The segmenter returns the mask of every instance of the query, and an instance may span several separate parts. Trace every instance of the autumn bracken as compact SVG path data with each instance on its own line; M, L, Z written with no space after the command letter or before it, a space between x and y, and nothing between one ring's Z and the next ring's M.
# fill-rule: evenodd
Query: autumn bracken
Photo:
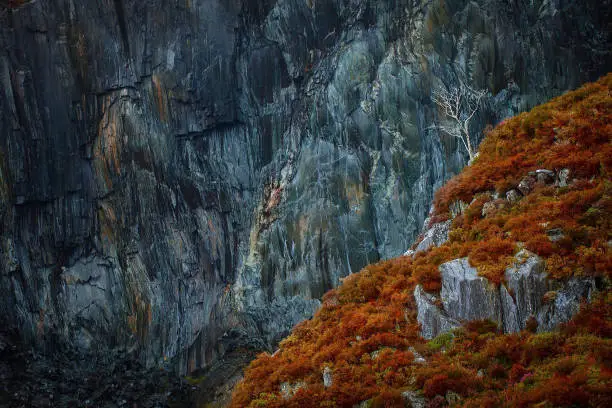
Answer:
M609 253L611 209L609 170L612 158L612 73L598 81L508 120L489 132L481 145L478 159L436 193L433 223L451 219L451 209L457 201L465 203L463 211L453 219L448 243L427 251L374 264L346 278L340 287L325 294L323 305L314 318L298 325L273 356L265 352L252 362L233 395L231 407L351 407L366 401L366 406L403 407L402 392L413 391L427 398L429 406L504 407L610 406L612 402L612 292L608 289L612 264ZM522 247L544 258L549 278L561 280L582 276L594 277L600 284L599 292L575 318L555 332L535 333L535 326L519 333L503 334L492 321L475 321L429 342L420 337L413 291L418 283L431 293L440 290L439 264L466 256L480 274L496 284L504 284L504 272ZM327 366L333 373L333 383L325 387L322 374ZM506 192L523 188L513 201L506 199ZM295 391L289 396L280 392L283 383ZM553 301L555 293L547 293L544 301Z

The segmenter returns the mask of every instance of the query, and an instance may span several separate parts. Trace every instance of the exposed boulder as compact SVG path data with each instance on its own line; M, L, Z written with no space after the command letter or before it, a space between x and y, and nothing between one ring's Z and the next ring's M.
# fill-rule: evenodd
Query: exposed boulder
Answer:
M517 256L517 263L508 269L505 276L508 289L513 293L513 297L509 297L505 286L500 286L500 296L504 299L512 298L512 303L503 302L502 312L504 320L504 332L513 332L524 329L530 317L534 317L538 323L538 331L545 331L553 329L561 323L569 321L579 310L581 300L585 298L589 300L596 284L592 278L572 278L564 282L550 281L544 271L544 261L536 255L522 249ZM556 293L551 298L550 293ZM548 297L550 301L545 303Z
M440 333L449 331L460 326L460 322L451 318L441 309L435 303L437 299L434 295L428 293L423 289L421 285L417 285L414 292L414 295L417 306L417 319L421 326L422 327L421 334L425 339L432 339Z
M558 180L558 183L559 187L564 187L568 186L569 182L570 174L570 170L566 168L559 171L557 176Z
M452 391L447 391L445 398L449 406L453 406L459 403L461 399L461 396L458 394Z
M427 339L431 339L458 326L463 321L486 319L496 322L507 333L516 332L526 328L528 320L534 318L538 325L538 331L545 331L553 329L561 323L569 321L579 310L581 300L585 298L589 299L596 286L593 278L573 278L563 282L549 280L544 270L544 261L534 254L522 249L516 256L516 263L508 268L505 274L506 284L497 287L483 277L478 276L477 269L470 266L467 258L457 259L440 265L442 284L440 295L442 307L438 307L436 295L425 292L419 284L414 293L417 306L417 318L422 327L421 335Z
M590 278L572 278L563 285L563 288L557 291L554 297L554 301L546 304L542 304L536 317L538 324L538 331L548 331L553 329L560 324L568 321L579 311L581 300L584 299L590 300L592 295L596 288L594 279Z
M505 276L507 288L502 285L500 288L500 294L502 301L504 317L504 332L515 332L524 328L529 317L536 315L541 305L543 296L549 289L549 283L544 272L544 262L538 257L523 250L517 256L518 261L515 265L507 269ZM510 297L510 292L514 295Z
M523 195L527 195L532 191L535 186L537 179L535 175L529 174L522 179L518 185L517 188Z
M454 218L462 214L469 205L463 201L459 200L452 203L450 207L451 218Z
M548 237L551 242L556 242L564 238L565 236L562 229L560 228L556 228L548 230L547 229L546 233Z
M506 194L506 199L511 203L517 202L521 198L521 194L516 190L514 189L510 189Z
M414 362L419 364L423 364L427 362L425 358L413 347L409 347L409 351L414 354Z
M322 373L323 379L324 387L327 388L332 386L333 382L332 371L330 367L326 366L323 371L323 375Z
M458 320L468 320L489 319L501 323L501 312L500 301L495 285L484 278L479 276L476 269L470 266L467 258L462 258L445 263L439 266L442 279L441 300L448 315L452 318Z
M538 183L546 184L550 184L554 183L556 178L554 172L550 170L546 169L539 169L535 171L536 175L536 178Z
M498 208L498 207L495 202L496 201L490 201L486 203L483 206L481 214L483 217L487 217L493 214Z

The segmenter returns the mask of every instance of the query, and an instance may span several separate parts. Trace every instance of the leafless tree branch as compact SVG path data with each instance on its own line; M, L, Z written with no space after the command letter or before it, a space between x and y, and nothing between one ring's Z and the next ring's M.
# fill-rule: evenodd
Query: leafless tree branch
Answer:
M483 98L488 93L484 90L476 90L461 82L460 85L448 88L440 87L433 89L432 98L438 107L443 110L445 115L451 124L438 126L438 128L449 135L460 139L468 152L470 160L474 159L476 153L472 145L469 130L470 122L479 109Z

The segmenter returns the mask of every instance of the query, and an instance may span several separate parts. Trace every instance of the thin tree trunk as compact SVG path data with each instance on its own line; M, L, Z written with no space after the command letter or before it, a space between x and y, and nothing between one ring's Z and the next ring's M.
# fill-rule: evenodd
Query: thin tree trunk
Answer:
M468 128L467 124L464 128L464 134L466 145L468 152L470 160L473 160L474 158L474 154L468 130Z

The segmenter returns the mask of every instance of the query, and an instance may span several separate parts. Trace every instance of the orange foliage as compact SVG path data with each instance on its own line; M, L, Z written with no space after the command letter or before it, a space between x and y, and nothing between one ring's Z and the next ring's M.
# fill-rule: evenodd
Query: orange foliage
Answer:
M580 317L593 315L595 311L608 310L604 315L610 315L612 297L609 291L582 310L581 314L558 332L535 334L527 332L501 336L491 336L491 332L468 325L457 332L451 348L445 352L428 356L431 363L416 370L417 385L423 388L425 396L443 395L450 390L464 397L460 405L473 407L488 406L528 407L540 404L547 407L592 406L609 406L612 401L612 369L609 356L612 351L612 339L598 337L590 331L590 322L586 322ZM612 328L612 320L608 319L600 327L609 333Z
M546 104L508 120L490 132L480 146L480 156L473 164L439 190L435 199L435 219L448 219L451 204L459 200L472 204L453 223L452 240L463 244L468 250L471 263L479 268L481 274L496 282L502 281L504 270L512 260L510 246L519 241L527 249L547 259L547 270L552 277L560 279L575 275L610 276L612 261L607 247L612 205L610 197L612 187L608 175L612 159L612 145L610 141L612 133L612 73L599 81L555 99ZM484 202L491 201L491 194L496 193L503 197L508 190L516 187L523 177L536 169L569 170L570 184L565 187L536 185L533 191L516 203L498 208L487 217L481 216ZM554 228L560 228L564 237L553 243L546 234ZM425 276L424 284L430 281L429 276Z
M403 407L401 392L415 389L428 398L429 407L446 406L449 390L462 398L455 404L468 407L589 406L612 406L612 292L609 287L612 267L609 251L612 198L609 171L612 158L612 74L503 123L487 135L480 148L480 157L436 194L434 220L448 219L451 205L459 200L471 204L453 221L448 243L410 257L402 257L372 265L344 280L342 285L324 296L322 307L312 319L297 325L275 355L263 354L252 362L234 393L230 407L351 407L368 399L371 407ZM558 332L536 334L537 322L521 333L502 335L495 323L484 321L469 322L456 331L448 347L429 347L419 335L413 292L418 283L430 292L440 290L439 264L465 256L485 277L499 284L518 249L523 247L544 257L549 278L558 279L584 275L596 277L603 283L601 294ZM568 186L536 181L528 194L512 203L503 199L507 190L514 189L529 172L539 169L569 170ZM302 385L291 398L281 395L282 383ZM322 374L326 368L331 369L333 384L325 388ZM416 352L426 359L425 363L415 361Z

